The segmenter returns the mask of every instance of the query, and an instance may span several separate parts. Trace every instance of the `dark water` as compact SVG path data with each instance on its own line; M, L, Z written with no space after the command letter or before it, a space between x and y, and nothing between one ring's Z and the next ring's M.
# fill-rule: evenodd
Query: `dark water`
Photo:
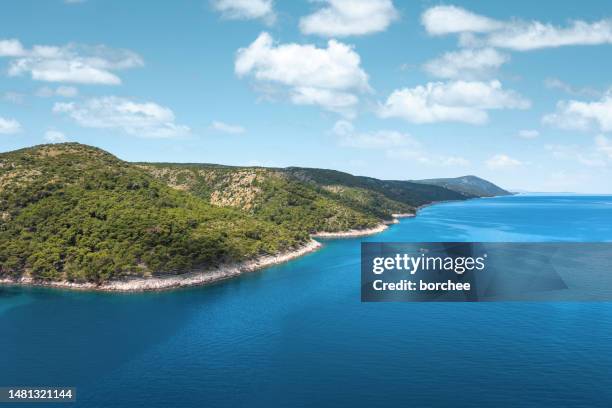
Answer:
M467 406L471 407L540 406L612 407L612 303L543 302L483 303L360 303L359 239L325 241L325 248L295 261L213 286L172 292L127 295L79 293L57 290L0 288L0 385L52 385L77 386L78 403L58 406L100 407L307 407L316 406L357 407ZM612 241L612 196L517 196L438 205L423 209L416 219L408 219L368 241Z

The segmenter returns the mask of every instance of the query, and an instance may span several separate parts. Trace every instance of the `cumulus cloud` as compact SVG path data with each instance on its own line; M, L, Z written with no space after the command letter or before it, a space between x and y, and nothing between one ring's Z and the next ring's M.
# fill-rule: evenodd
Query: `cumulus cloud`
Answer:
M326 37L342 37L356 35L364 35L384 31L399 15L391 0L324 0L325 5L311 15L301 18L300 23L300 31L305 34L313 34Z
M68 140L65 135L61 132L56 130L47 130L44 135L44 140L50 143L62 143L67 141Z
M234 134L241 134L246 132L245 128L239 125L228 124L220 121L213 121L210 127L214 130L225 133Z
M574 21L565 27L556 26L535 21L529 22L516 22L510 23L502 30L491 33L486 40L489 45L497 47L523 51L545 48L578 45L589 45L608 44L612 43L612 20L601 20L591 23L580 21Z
M115 49L100 45L94 46L71 44L60 46L36 45L26 50L18 40L0 40L0 57L10 57L8 76L17 76L28 75L34 80L52 82L116 85L121 83L121 79L116 75L116 71L143 66L144 62L140 56L133 51L122 49Z
M16 57L24 55L26 51L25 50L20 42L16 39L6 39L4 40L0 39L0 57Z
M419 124L441 122L461 122L478 125L486 123L488 119L488 110L501 109L525 109L530 106L530 102L512 90L504 90L500 82L495 80L490 82L468 81L432 82L413 88L406 88L394 91L388 98L385 103L379 106L378 115L383 118L401 118L410 122Z
M13 119L8 119L1 117L0 118L0 134L14 134L20 132L22 129L21 125L17 120Z
M190 131L189 127L175 123L175 115L171 109L152 102L136 102L126 98L112 96L89 99L82 102L56 103L53 108L54 113L67 115L82 127L115 130L131 135L148 138L167 138L187 135Z
M421 20L427 32L432 35L460 34L463 45L477 45L523 51L545 48L578 45L589 45L608 44L612 43L612 19L604 19L593 22L587 22L579 20L572 21L563 27L538 21L525 21L518 19L503 21L476 14L472 12L456 6L437 6L424 11Z
M522 165L522 162L509 156L505 154L497 154L486 160L485 164L491 169L501 169L514 168Z
M533 139L538 137L539 135L539 131L531 129L525 129L519 131L518 136L525 139Z
M276 17L273 7L273 0L212 0L212 7L217 11L221 13L223 17L228 19L245 20L260 19L269 24L271 24L275 21Z
M556 112L546 115L542 118L543 123L567 130L580 130L584 131L589 130L596 129L603 132L608 132L612 131L612 90L609 90L600 100L591 102L585 102L576 100L560 101L557 103Z
M421 21L428 33L432 35L441 35L454 33L475 32L489 32L503 27L503 23L493 19L473 13L460 7L452 6L435 6L427 10L422 14Z
M302 45L294 43L276 45L269 34L264 32L249 46L238 50L235 62L235 72L240 78L249 76L259 83L281 87L288 95L292 102L298 104L317 105L327 110L350 115L359 100L356 94L370 91L367 75L360 66L360 57L352 47L334 40L328 41L327 48L319 48L310 44Z
M510 60L509 56L492 48L485 48L481 49L466 49L458 51L445 53L441 56L426 63L424 66L425 71L431 75L436 77L448 79L455 79L459 78L468 79L477 79L491 76L497 69Z
M257 79L261 80L281 83L285 85L335 89L369 89L367 75L360 67L360 57L351 47L340 42L329 40L327 48L318 48L313 45L300 45L295 43L275 45L271 36L267 33L262 33L249 47L240 49L237 56L235 67L236 73L240 76L251 74Z

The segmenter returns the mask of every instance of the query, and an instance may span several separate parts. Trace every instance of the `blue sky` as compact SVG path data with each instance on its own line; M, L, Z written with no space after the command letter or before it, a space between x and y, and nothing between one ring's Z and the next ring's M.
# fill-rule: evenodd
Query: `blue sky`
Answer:
M0 17L0 152L48 142L73 141L95 145L131 161L205 162L240 165L324 167L387 179L409 179L477 174L510 189L612 193L612 79L612 5L609 1L547 2L348 0L310 1L232 0L157 2L110 0L9 0L2 2Z

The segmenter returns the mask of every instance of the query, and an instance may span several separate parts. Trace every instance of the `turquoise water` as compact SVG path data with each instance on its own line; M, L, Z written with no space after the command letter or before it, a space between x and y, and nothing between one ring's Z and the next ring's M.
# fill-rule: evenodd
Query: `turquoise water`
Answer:
M213 286L160 293L123 295L12 288L0 289L0 385L60 385L77 387L77 407L310 407L449 406L462 407L511 406L534 407L545 406L612 407L612 303L360 303L359 239L325 241L324 249L291 262ZM516 196L442 204L424 208L416 219L406 219L368 241L612 241L612 196Z

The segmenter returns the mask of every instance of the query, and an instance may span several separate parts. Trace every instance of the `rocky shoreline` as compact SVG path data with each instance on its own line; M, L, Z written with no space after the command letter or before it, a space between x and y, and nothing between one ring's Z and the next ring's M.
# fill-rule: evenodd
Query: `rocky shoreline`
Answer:
M316 250L321 247L321 243L312 239L308 243L296 249L275 255L270 255L234 264L226 265L210 270L188 272L183 274L149 277L145 278L137 277L110 281L100 285L93 283L80 283L65 281L57 281L51 282L37 281L29 277L22 277L17 279L5 278L0 278L0 285L38 286L77 290L117 292L134 292L157 291L187 287L205 285L231 278L271 266L289 261ZM340 232L321 232L312 234L311 238L351 238L371 235L379 233L387 229L389 224L399 223L398 218L412 217L416 214L406 213L408 214L392 214L393 221L384 222L374 227L366 229L356 229Z
M416 215L416 213L398 213L396 214L392 214L392 217L395 219L402 218L406 218L415 217Z
M92 283L77 283L65 281L49 282L41 282L25 277L18 279L0 278L0 284L49 287L78 290L120 292L133 292L156 291L209 284L234 277L270 266L286 262L318 249L322 245L312 238L308 243L294 250L275 255L265 256L235 264L225 265L211 270L190 272L179 275L158 276L147 278L132 278L111 281L100 285Z
M354 229L345 231L337 232L321 232L310 235L315 238L348 238L366 236L376 234L382 232L388 228L387 224L382 223L374 227L366 229Z
M381 223L374 227L365 229L354 229L346 231L336 232L321 232L310 235L314 238L349 238L367 236L376 234L381 232L387 229L389 225L399 223L399 218L406 218L413 217L417 214L411 213L403 213L399 214L392 214L393 220Z

